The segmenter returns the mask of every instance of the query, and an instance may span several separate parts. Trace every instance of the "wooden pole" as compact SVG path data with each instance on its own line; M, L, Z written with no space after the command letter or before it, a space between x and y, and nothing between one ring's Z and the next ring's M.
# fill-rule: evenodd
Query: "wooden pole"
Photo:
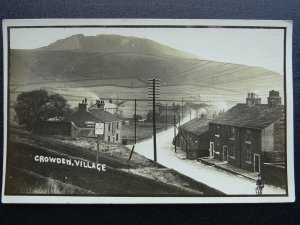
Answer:
M99 148L99 143L100 135L97 135L97 149L96 160L96 164L98 164L98 160Z
M168 128L168 106L166 102L166 131Z
M176 138L177 140L176 135L176 117L174 114L174 135L175 149L175 154L177 150L176 147L176 143L177 145L176 140L177 142Z
M136 126L137 114L137 110L136 97L135 100L135 109L134 124L134 144L136 144Z
M128 160L131 160L132 155L135 147L135 145L133 145L130 155Z
M156 142L156 122L155 107L155 96L156 98L155 93L156 93L155 91L156 81L157 80L153 79L153 95L152 93L153 99L153 135L154 151L154 159L155 163L157 161Z
M182 101L181 114L181 118L183 118L183 98L182 96Z

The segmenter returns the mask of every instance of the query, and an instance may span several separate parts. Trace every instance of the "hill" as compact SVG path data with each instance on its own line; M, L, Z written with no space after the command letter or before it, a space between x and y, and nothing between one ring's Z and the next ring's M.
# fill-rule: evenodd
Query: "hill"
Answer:
M194 95L211 96L222 96L231 101L239 101L241 96L244 98L246 92L257 91L264 98L271 89L283 90L283 77L275 72L263 68L205 60L147 39L114 35L101 35L95 36L73 35L73 36L60 40L41 48L29 50L11 50L10 59L11 66L10 71L10 81L14 91L18 92L27 89L35 88L31 85L52 89L75 88L82 88L99 96L104 96L108 93L98 87L107 87L114 92L107 96L116 95L119 87L125 88L125 92L133 90L132 99L139 92L147 93L146 87L148 78L156 77L161 79L162 92L165 97L171 97L175 94L179 96L190 96Z

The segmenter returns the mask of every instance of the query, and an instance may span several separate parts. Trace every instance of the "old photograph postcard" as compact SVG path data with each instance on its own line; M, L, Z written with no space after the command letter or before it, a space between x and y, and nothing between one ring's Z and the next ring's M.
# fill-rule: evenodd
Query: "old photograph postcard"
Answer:
M38 20L3 20L4 60L4 126L2 203L138 203L234 203L293 202L295 198L294 182L292 48L292 21L230 20L85 19L42 19Z

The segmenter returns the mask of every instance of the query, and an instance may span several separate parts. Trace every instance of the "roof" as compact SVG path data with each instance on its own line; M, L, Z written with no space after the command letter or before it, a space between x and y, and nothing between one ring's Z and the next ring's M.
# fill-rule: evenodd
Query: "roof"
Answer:
M211 121L211 123L217 124L234 126L239 127L243 127L261 129L265 128L279 119L283 117L284 106L282 105L271 107L267 104L259 104L248 106L245 104L238 104L224 113L219 117Z
M190 121L180 126L182 129L188 132L190 132L194 134L199 135L204 133L208 131L209 127L209 123L211 120L212 119L199 118L195 118Z
M116 104L107 102L105 103L101 103L104 105L104 109L108 109L106 108L111 109L117 109L118 108ZM100 109L97 107L97 103L93 104L93 105L89 107L89 111L91 109Z
M108 112L102 110L96 109L92 109L88 111L78 111L73 114L65 119L64 121L71 121L75 123L77 125L75 126L83 127L85 126L85 122L88 121L93 121L97 122L99 121L104 122L121 121L121 119Z
M99 119L89 112L87 111L83 111L79 110L70 116L65 119L64 121L70 121L74 122L76 126L83 127L85 126L85 122L88 121L99 121Z
M89 112L94 116L100 120L102 122L120 121L121 121L121 118L118 117L106 111L104 111L100 109L90 109Z

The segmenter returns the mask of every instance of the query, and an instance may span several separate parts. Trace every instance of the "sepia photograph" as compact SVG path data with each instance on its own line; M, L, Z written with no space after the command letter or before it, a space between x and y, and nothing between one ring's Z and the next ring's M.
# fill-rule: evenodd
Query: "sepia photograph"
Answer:
M292 62L292 23L288 21L226 20L84 19L47 19L41 20L3 20L4 58L4 125L2 203L205 203L292 202L295 198L294 188L293 105Z

